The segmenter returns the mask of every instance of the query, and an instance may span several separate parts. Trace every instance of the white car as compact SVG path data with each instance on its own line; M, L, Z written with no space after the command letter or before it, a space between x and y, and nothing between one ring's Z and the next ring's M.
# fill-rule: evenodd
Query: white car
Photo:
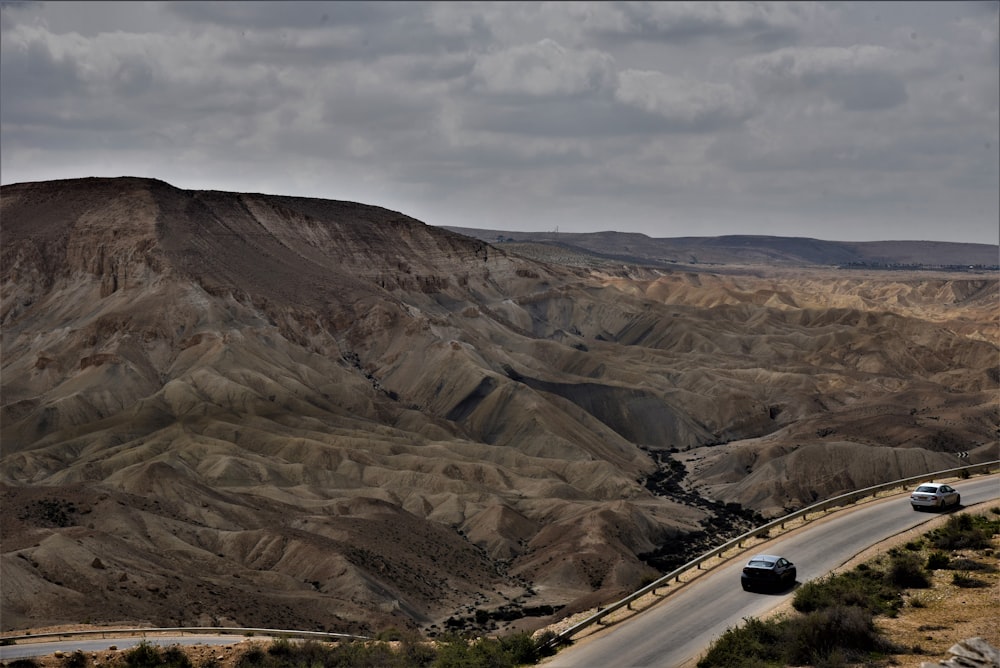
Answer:
M946 484L929 482L920 485L910 494L910 502L912 507L916 512L925 508L942 509L949 506L960 506L961 497L957 490Z

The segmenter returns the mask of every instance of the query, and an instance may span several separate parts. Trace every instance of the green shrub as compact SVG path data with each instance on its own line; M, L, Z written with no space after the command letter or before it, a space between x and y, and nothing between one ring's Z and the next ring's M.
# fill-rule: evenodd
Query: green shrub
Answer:
M506 653L501 643L497 640L490 638L483 638L473 642L469 645L470 651L470 657L473 666L479 667L500 668L516 668L518 664L514 660L510 655Z
M970 576L964 573L954 573L952 579L953 584L961 588L980 588L987 587L988 583L982 580Z
M291 642L286 638L277 638L271 642L267 649L267 654L276 657L288 657L292 655L294 651Z
M187 654L179 647L174 645L165 649L162 653L160 666L164 668L194 668Z
M950 516L945 526L931 532L932 543L935 548L943 550L982 549L989 546L992 535L997 532L1000 521L987 519L981 516L974 516L967 513Z
M405 633L394 627L391 628L381 631L376 636L377 640L389 642L403 640Z
M254 645L242 653L236 663L237 668L252 668L266 665L267 656L262 648L256 645Z
M862 571L856 570L804 583L795 592L792 603L795 610L806 613L837 606L855 606L876 613L891 614L902 605L900 591L884 578L880 572L874 569Z
M557 651L551 643L555 639L556 635L553 631L546 631L534 638L537 653L540 659L552 655Z
M996 572L996 568L990 564L974 560L969 558L960 557L950 561L948 567L950 570L971 571Z
M14 660L7 664L5 664L7 668L40 668L41 664L36 660L29 658L19 658Z
M947 569L949 565L950 557L946 553L939 551L934 551L928 557L926 567L929 570Z
M764 668L781 665L782 653L780 642L786 622L784 618L765 621L754 618L744 618L744 626L727 629L711 646L705 655L698 661L697 668Z
M873 652L891 650L893 646L880 635L875 625L872 613L858 606L834 606L791 619L785 628L785 634L782 643L786 665L841 665L847 661L859 660Z
M311 639L297 644L284 639L275 640L266 650L258 646L252 647L236 660L238 668L430 668L508 668L536 663L543 654L542 648L550 636L544 636L536 641L528 633L518 633L498 638L485 638L471 641L456 634L444 637L436 644L426 642L416 634L394 631L391 635L400 643L395 647L384 641L365 642L323 643Z
M404 666L411 667L427 667L432 665L437 655L435 647L419 638L414 633L403 638L401 642L399 652Z
M932 584L917 555L910 553L895 554L891 559L886 576L889 583L900 588L928 588Z
M158 646L144 640L122 654L126 668L193 668L193 665L185 652L178 646L171 646L162 651Z
M156 645L144 640L123 653L124 662L127 668L159 668L162 664L162 660L159 649Z
M469 641L462 637L454 634L449 634L441 639L437 647L437 655L432 665L435 668L474 668L475 664L472 661Z
M403 668L407 666L402 657L389 644L382 642L367 643L353 642L340 647L344 650L349 650L345 653L335 652L337 660L325 665L341 666L345 668ZM312 666L324 665L318 658L298 664Z
M541 657L540 648L540 644L533 639L530 633L521 632L499 638L500 646L503 652L511 657L515 665L536 664Z

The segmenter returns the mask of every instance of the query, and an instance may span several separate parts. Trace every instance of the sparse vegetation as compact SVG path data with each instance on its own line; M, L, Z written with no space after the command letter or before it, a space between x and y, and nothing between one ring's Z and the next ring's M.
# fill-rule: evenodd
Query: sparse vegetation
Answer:
M862 569L858 568L845 573L832 575L805 583L797 589L793 599L793 606L799 613L808 613L841 605L857 607L865 610L872 614L893 614L902 604L899 588L892 585L882 572L872 569Z
M891 584L901 589L916 588L926 588L930 586L930 580L926 571L923 567L920 559L917 555L910 553L900 553L891 556L890 564L886 576Z
M63 659L62 664L62 668L85 668L91 664L86 654L79 650L77 650Z
M123 660L126 668L193 668L193 664L183 650L176 646L161 648L149 642L144 641L123 653Z
M990 519L982 515L972 515L963 513L949 517L945 526L930 532L929 538L935 548L942 550L977 549L984 549L989 547L992 536L1000 532L1000 519Z
M518 666L533 665L548 652L544 649L549 636L534 639L529 633L517 633L496 638L470 638L456 634L447 635L434 642L427 642L414 635L400 634L392 641L379 640L372 642L323 643L311 640L295 644L281 638L273 642L266 649L256 646L246 651L237 662L238 668L350 667L355 668L514 668Z
M963 588L979 588L989 586L986 582L977 578L972 577L965 573L956 573L953 575L952 582L957 586Z
M16 659L7 664L6 663L7 668L39 668L40 664L33 659L27 658L21 659Z
M926 567L930 571L949 568L950 558L946 553L939 551L931 553L928 557Z
M845 573L832 575L803 584L794 595L793 606L797 613L766 620L747 618L742 626L727 630L710 648L698 664L699 668L765 668L807 664L819 668L861 663L867 665L885 655L905 652L921 654L925 651L917 646L907 648L898 646L881 633L875 623L876 615L894 616L902 606L904 590L931 586L928 570L950 569L956 571L952 577L953 585L967 588L988 586L987 582L967 575L970 570L990 571L991 566L961 555L951 556L948 552L973 548L991 554L990 541L1000 530L1000 521L981 515L962 514L950 517L945 527L928 532L923 540L907 543L904 550L897 549ZM913 597L910 604L917 609L926 605L922 599Z

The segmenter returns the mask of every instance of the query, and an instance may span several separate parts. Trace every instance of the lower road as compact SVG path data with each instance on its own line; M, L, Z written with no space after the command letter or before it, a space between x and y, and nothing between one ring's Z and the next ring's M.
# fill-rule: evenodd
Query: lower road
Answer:
M740 573L749 553L699 577L645 612L561 651L543 664L548 668L674 668L692 664L710 644L729 628L740 625L746 617L762 617L789 599L793 593L765 594L745 592L740 585ZM767 544L766 553L782 555L796 564L799 583L818 578L841 566L871 546L933 519L938 513L913 511L906 496L900 495L837 512ZM960 481L954 485L961 494L964 507L1000 498L1000 475Z
M247 639L241 636L209 634L186 635L169 634L144 637L112 637L106 638L80 637L76 639L68 640L34 642L0 647L0 660L6 661L21 658L48 656L59 652L70 654L79 650L86 653L105 651L113 646L120 650L127 650L143 642L166 647L174 645L195 645L226 646L236 644ZM269 640L269 638L255 636L253 640Z
M647 611L566 649L543 663L548 668L675 668L692 664L713 640L748 617L762 617L788 600L792 593L764 594L744 592L740 585L740 572L748 554L716 568L684 586ZM914 512L905 496L900 495L837 512L767 544L766 552L785 556L797 565L799 583L814 579L831 572L868 548L936 517L938 513ZM50 655L58 652L71 653L77 650L88 652L104 651L113 645L125 650L144 640L159 645L232 645L246 639L236 635L188 634L139 637L82 638L52 642L34 642L0 647L0 661ZM963 507L1000 499L1000 476L994 475L960 482L953 485L961 492Z

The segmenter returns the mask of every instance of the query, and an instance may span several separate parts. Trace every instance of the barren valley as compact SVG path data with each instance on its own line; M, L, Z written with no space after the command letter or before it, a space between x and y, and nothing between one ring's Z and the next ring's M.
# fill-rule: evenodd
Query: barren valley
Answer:
M137 622L165 626L281 627L372 635L394 626L433 635L452 629L537 628L641 585L687 556L764 519L855 488L997 458L1000 433L1000 277L995 269L878 271L819 263L721 261L712 265L625 262L574 248L486 242L373 206L327 200L178 189L159 181L123 177L17 184L2 188L2 360L0 621L3 631L64 624ZM955 249L940 243L942 257L955 258Z

